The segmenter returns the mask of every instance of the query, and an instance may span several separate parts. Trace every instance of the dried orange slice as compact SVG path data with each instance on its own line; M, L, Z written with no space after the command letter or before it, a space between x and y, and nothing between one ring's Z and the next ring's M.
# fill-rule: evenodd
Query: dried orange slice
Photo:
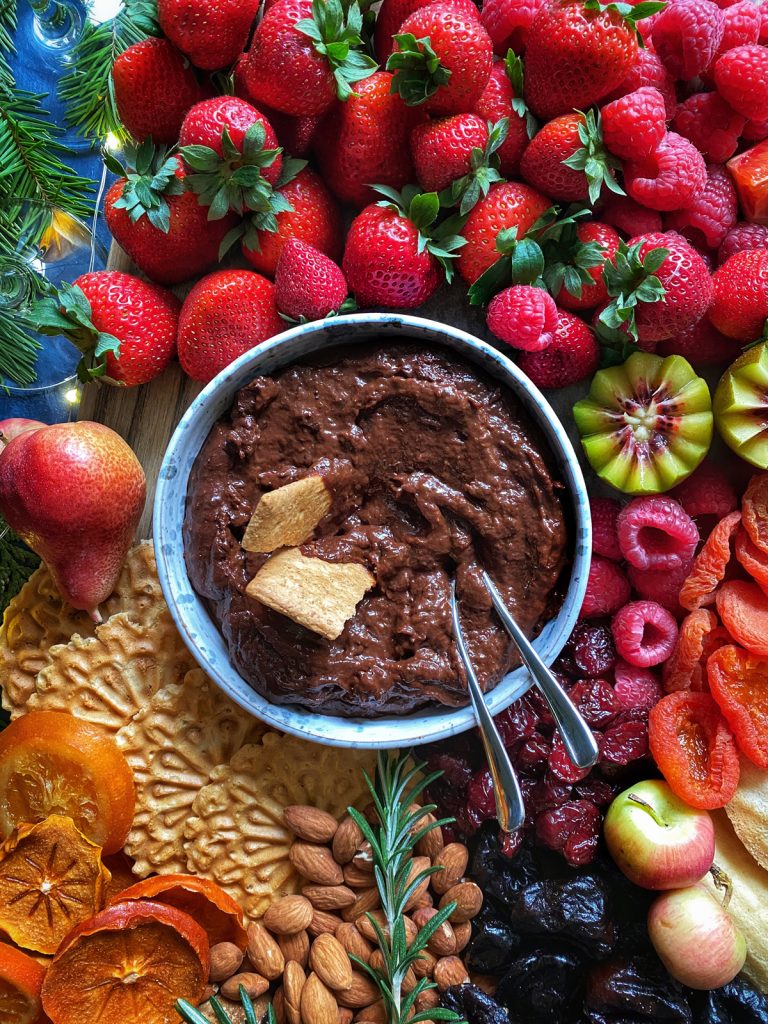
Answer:
M41 1009L40 994L45 974L45 968L35 960L6 943L0 943L0 1020L5 1024L37 1024Z
M123 850L115 854L103 856L102 860L112 876L106 890L105 903L108 904L117 902L120 893L133 886L136 881L136 876L133 872L133 861Z
M107 853L114 853L122 847L133 820L135 797L132 771L115 742L97 727L62 712L32 712L16 720L0 734L0 837L8 837L18 823L40 822L53 813L70 816L78 828Z
M171 874L155 876L141 881L120 893L119 902L148 899L174 907L188 914L204 928L212 945L225 941L233 943L244 950L247 944L247 936L243 923L243 911L233 898L212 881L189 874Z
M63 942L49 968L42 989L43 1008L53 1024L82 1024L87 1021L109 1024L178 1024L179 1018L174 1008L177 998L183 998L196 1005L200 1002L210 969L209 945L205 932L190 916L174 908L148 901L132 901L114 905L74 929Z
M42 823L20 826L0 848L0 929L23 948L47 954L55 953L61 941L74 926L87 919L103 906L106 887L110 874L101 862L101 850L77 829L70 818L52 815Z
M680 603L687 611L693 611L704 606L714 603L716 590L723 579L731 556L730 544L731 538L741 522L741 512L733 512L723 518L714 528L694 560L690 574L683 584L679 596Z
M745 530L755 545L764 552L768 552L768 473L760 473L754 475L751 479L742 500L742 511Z
M752 653L764 657L768 656L768 596L754 583L741 580L732 580L722 586L717 595L717 609L723 623L736 643L740 644Z

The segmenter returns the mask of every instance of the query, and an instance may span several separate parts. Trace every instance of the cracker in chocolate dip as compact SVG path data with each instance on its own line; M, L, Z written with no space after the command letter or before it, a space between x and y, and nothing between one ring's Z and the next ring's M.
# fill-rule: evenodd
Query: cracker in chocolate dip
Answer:
M513 396L445 349L388 343L382 347L349 346L252 382L237 394L232 408L213 428L196 461L190 478L184 536L187 567L194 589L207 600L239 673L272 702L300 704L321 713L370 717L435 704L456 706L468 703L466 683L452 636L449 598L451 577L456 577L463 631L482 686L490 690L518 660L508 637L495 616L479 574L487 568L521 626L532 636L558 608L557 582L566 561L566 530L559 489L549 470L547 447ZM270 556L243 550L241 540L262 494L312 474L321 476L331 495L331 508L299 550L306 556L362 566L376 579L337 638L330 641L255 600L245 589Z

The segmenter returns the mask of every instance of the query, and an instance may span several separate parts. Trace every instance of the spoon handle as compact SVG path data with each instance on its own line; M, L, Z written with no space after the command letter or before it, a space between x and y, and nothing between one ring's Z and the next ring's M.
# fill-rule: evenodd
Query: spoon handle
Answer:
M546 700L555 720L565 747L572 762L581 769L587 769L596 763L598 756L598 747L591 730L558 681L539 656L509 611L488 573L483 572L483 581L492 599L496 611L519 651L522 661Z
M493 783L498 822L503 832L517 831L524 824L525 812L520 785L509 755L503 743L495 723L485 703L484 696L470 659L464 640L459 618L454 582L452 582L451 599L451 612L455 639L467 676L469 693L480 731Z

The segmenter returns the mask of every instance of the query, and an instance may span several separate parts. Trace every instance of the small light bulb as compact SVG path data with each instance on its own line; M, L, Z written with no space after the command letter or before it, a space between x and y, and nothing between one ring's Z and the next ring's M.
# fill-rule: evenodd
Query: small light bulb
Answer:
M73 387L69 389L65 392L64 397L65 401L69 404L75 404L79 399L79 393L78 389Z
M111 131L106 134L104 145L105 150L111 154L114 154L118 152L120 148L120 140L114 132Z

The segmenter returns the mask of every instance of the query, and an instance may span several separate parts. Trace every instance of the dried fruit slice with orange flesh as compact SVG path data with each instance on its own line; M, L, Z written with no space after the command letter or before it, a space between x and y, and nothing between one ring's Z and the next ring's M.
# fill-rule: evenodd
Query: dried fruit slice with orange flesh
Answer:
M33 825L20 825L0 847L0 929L23 948L47 954L55 953L61 941L75 925L88 919L103 906L106 888L110 875L101 862L101 849L82 834L68 817L52 815L44 821Z
M742 525L737 532L735 539L734 550L737 559L742 566L761 588L764 592L768 593L768 552L764 551L755 544Z
M209 945L205 932L190 916L174 908L148 901L132 901L114 905L75 928L62 943L48 970L42 989L43 1008L53 1024L82 1024L87 1021L115 1024L178 1024L179 1018L173 1006L180 997L196 1005L200 1002L210 969Z
M133 872L133 861L123 850L117 853L103 856L102 861L112 875L106 889L105 904L117 903L119 894L126 889L133 886L136 881L136 876Z
M711 691L732 731L743 754L759 767L768 771L768 659L750 654L738 646L730 645L721 648L708 660L707 670Z
M114 853L122 847L133 820L135 797L132 771L114 740L97 727L62 712L39 711L20 717L0 733L0 836L7 837L18 823L40 822L53 813L68 815L80 830L107 853Z
M742 499L742 511L744 528L755 545L764 552L768 553L768 473L760 473L753 476L750 481Z
M682 690L705 691L707 687L706 670L706 660L715 648L711 646L712 642L730 643L730 638L725 630L720 627L716 614L707 609L698 609L687 615L681 624L673 653L663 666L663 684L666 692L670 693Z
M41 1006L40 994L45 974L45 968L35 960L6 943L0 943L0 1020L5 1024L36 1024L39 1018Z
M692 611L715 602L715 592L723 579L731 556L730 542L741 521L741 513L736 511L723 518L712 531L694 560L691 571L681 587L679 598L681 605L688 610Z
M150 877L121 892L116 902L147 899L174 907L188 914L204 928L212 945L225 941L233 943L243 950L247 944L247 935L243 923L243 912L237 902L215 883L209 880L188 874L171 874Z
M732 580L722 586L717 595L717 609L723 623L735 641L754 654L768 657L768 598L758 586L750 581Z

